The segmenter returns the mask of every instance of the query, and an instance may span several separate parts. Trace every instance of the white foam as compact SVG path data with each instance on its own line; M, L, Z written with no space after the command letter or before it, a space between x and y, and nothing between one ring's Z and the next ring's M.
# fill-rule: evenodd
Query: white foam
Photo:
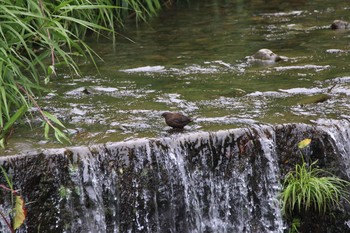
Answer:
M129 69L120 70L120 71L129 73L142 72L163 72L165 71L165 67L163 66L142 66L144 67L140 67Z

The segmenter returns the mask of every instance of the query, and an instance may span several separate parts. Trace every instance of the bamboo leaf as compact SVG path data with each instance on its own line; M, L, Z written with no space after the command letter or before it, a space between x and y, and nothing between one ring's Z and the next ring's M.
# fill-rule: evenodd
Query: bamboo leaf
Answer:
M0 92L2 100L2 104L4 104L3 112L6 116L6 118L10 119L8 118L10 118L9 111L10 111L8 105L7 97L5 88L3 87L5 86L0 86Z
M63 132L56 128L54 129L55 131L55 136L57 140L61 143L63 143L61 139L63 139L68 142L70 142L70 140Z
M44 111L43 112L43 113L47 118L63 128L65 128L65 127L55 116L48 112Z
M44 135L46 140L50 139L49 138L49 133L50 127L48 123L45 123L44 126Z
M23 106L19 108L14 115L12 115L8 122L5 125L3 129L3 132L6 133L9 128L20 118L25 114L28 109L29 108L25 105L21 105Z
M12 190L13 188L13 186L10 178L3 167L0 165L0 168L3 174L8 185Z

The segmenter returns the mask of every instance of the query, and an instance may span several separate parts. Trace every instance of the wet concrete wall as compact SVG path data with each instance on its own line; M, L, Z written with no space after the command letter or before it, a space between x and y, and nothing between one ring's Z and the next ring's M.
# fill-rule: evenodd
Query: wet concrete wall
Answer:
M282 190L281 181L286 173L302 160L296 144L304 138L313 138L310 147L303 151L305 157L311 161L318 160L318 165L325 168L342 178L349 180L350 171L349 166L349 126L347 122L332 122L326 126L312 126L301 124L293 124L270 126L261 126L208 133L192 133L157 139L139 139L134 141L111 143L89 147L77 147L47 150L40 153L4 157L0 157L0 163L12 178L14 189L18 189L27 202L28 214L26 223L18 232L164 232L284 232L289 222L282 218L277 194ZM350 210L345 202L336 212L339 216L322 222L317 221L304 229L313 229L313 232L345 232L350 230L346 223L350 218L347 214ZM0 197L0 211L7 212L10 208L10 196L3 193ZM6 225L0 219L0 232L6 232ZM6 183L2 175L0 183Z

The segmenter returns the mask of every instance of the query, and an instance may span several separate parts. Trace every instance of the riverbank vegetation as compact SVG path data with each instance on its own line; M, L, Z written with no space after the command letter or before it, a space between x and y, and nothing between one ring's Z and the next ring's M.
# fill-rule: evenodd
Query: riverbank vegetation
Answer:
M297 144L302 158L302 163L295 166L294 170L290 171L284 178L283 189L281 194L282 214L291 220L291 228L289 232L298 232L301 227L305 228L308 222L315 222L313 218L316 216L318 219L322 219L338 206L339 208L342 200L343 200L349 203L347 188L350 184L350 182L337 177L323 169L317 167L317 160L311 163L307 163L301 150L306 147L311 143L311 139L306 139Z
M170 4L174 1L166 0L104 0L88 1L74 0L52 1L46 0L30 1L18 0L14 1L8 0L0 0L0 17L1 21L0 32L0 146L4 147L7 139L13 134L15 124L20 122L26 116L39 115L42 119L45 138L49 138L51 131L59 142L70 141L63 131L64 126L56 117L41 109L36 100L41 93L46 90L45 85L50 82L55 82L54 78L60 68L68 68L79 76L79 62L81 58L89 59L95 64L94 60L99 56L83 41L87 35L104 36L114 39L116 35L116 28L122 27L125 18L133 18L136 22L157 14L158 10L165 4Z

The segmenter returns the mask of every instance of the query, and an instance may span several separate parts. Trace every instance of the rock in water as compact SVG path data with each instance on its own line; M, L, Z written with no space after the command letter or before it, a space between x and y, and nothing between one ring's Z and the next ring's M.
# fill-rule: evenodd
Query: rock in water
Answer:
M192 119L180 113L164 112L162 115L165 119L166 124L171 127L178 129L182 129L188 124L193 121Z
M282 60L279 56L270 50L268 49L261 49L252 56L256 59L263 60L274 61L278 61Z
M260 50L255 53L255 54L251 56L247 56L245 59L249 62L268 62L272 63L280 61L284 61L288 60L288 58L283 56L280 56L276 54L269 49L260 49Z
M335 30L338 29L350 29L350 23L346 21L340 20L334 20L332 24L331 25L331 29Z

